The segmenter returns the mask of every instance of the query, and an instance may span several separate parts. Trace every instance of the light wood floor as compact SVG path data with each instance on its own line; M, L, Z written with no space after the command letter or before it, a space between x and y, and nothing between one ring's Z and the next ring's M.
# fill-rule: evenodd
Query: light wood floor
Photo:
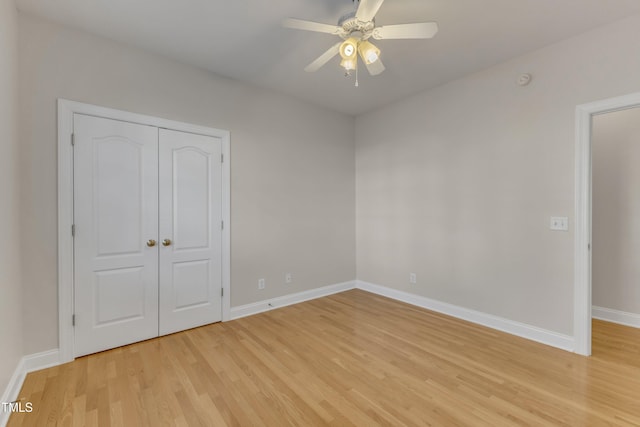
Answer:
M207 326L77 359L71 363L27 375L20 397L33 403L34 413L13 415L8 426L87 425L148 426L174 425L189 426L275 426L298 425L308 426L439 425L444 426L561 425L573 426L640 425L640 330L594 321L593 357L586 358L360 291L354 290L235 321Z

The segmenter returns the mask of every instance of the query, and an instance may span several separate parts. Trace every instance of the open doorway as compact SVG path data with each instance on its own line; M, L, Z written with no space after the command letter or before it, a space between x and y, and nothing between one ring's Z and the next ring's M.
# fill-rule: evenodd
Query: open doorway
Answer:
M592 291L592 318L640 328L640 234L640 108L631 108L625 110L610 112L594 116L592 126Z
M575 221L574 298L574 328L575 352L584 355L591 355L592 287L592 234L593 171L592 167L593 151L592 139L594 118L599 115L632 109L640 107L640 92L628 95L595 102L578 106L576 110L576 161L575 165L576 175L575 203L576 209Z

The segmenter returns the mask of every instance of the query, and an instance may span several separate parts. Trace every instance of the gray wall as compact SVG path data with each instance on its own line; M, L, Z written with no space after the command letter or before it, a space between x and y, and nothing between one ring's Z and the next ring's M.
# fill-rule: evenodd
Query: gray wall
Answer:
M213 75L205 71L98 37L64 27L21 13L19 21L20 93L21 104L20 121L22 148L21 179L23 184L21 205L23 222L24 287L25 349L27 354L57 347L57 289L56 98L62 98L228 130L231 134L232 289L231 302L234 306L355 279L355 226L354 119L283 96ZM293 285L284 285L285 272L293 273ZM257 280L266 277L266 290L258 291Z
M568 335L573 334L573 293L574 133L576 105L640 90L640 17L633 17L533 52L357 118L356 122L357 278ZM569 216L571 232L550 232L550 216ZM533 82L527 87L516 86L516 77L523 72L533 73ZM416 272L418 284L409 285L409 272Z
M592 240L593 244L592 261L592 294L594 306L640 314L640 108L595 116L593 122L592 146L593 154L593 177Z
M17 87L18 69L17 40L18 31L17 24L18 18L13 0L0 0L0 129L2 133L2 139L0 143L0 397L23 354L22 333L22 291L20 273L20 239L18 155L18 106Z

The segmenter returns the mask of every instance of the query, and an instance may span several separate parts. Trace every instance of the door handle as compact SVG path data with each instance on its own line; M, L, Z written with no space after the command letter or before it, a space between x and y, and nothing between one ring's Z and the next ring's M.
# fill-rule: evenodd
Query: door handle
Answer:
M148 247L154 247L156 245L156 241L152 239L151 239L146 243Z
M171 245L172 241L169 239L164 239L162 242L163 246L166 246L164 247Z

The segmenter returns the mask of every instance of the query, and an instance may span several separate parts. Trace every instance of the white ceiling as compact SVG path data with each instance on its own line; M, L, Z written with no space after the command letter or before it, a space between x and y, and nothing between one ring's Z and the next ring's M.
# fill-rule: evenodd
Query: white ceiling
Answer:
M303 68L340 39L336 36L281 28L281 21L288 16L336 25L339 17L355 9L351 0L51 0L16 0L20 10L205 68L220 75L278 91L344 113L356 115L541 47L639 12L640 2L636 0L386 0L376 18L377 25L431 21L437 21L441 30L433 40L383 40L375 43L382 49L381 57L387 68L383 74L373 77L360 73L360 87L354 88L353 78L345 79L336 57L316 73L305 73Z

